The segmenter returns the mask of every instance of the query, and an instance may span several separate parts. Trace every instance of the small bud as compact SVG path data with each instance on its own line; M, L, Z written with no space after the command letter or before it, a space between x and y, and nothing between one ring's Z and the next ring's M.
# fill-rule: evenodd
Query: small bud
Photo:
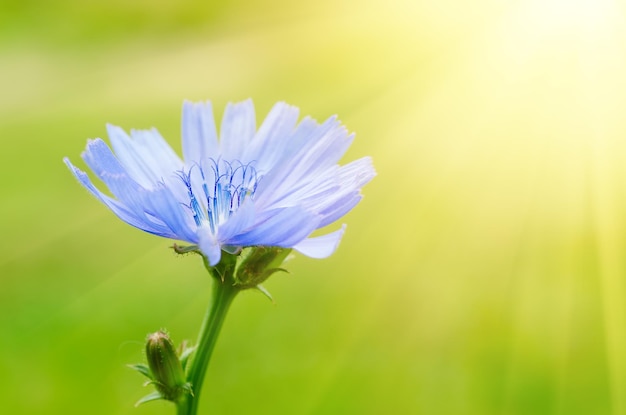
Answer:
M186 381L183 368L172 342L164 331L158 331L148 336L146 347L146 355L152 378L150 383L154 384L157 390L162 396L163 399L174 401L179 400L185 392L191 392L190 386Z

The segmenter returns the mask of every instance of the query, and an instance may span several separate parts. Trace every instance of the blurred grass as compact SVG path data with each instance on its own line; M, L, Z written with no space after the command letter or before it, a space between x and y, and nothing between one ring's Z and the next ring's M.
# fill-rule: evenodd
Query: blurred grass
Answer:
M104 136L106 121L128 128L156 127L179 150L180 106L183 99L212 99L219 117L226 102L253 97L259 122L275 101L286 100L320 120L336 113L358 137L345 160L372 154L379 176L365 188L365 201L346 217L349 228L338 254L321 262L299 256L290 264L291 276L276 276L267 284L277 301L276 307L252 292L240 297L231 311L209 370L202 406L214 413L359 414L626 414L625 260L626 156L624 111L626 107L624 10L621 4L603 0L495 2L422 1L289 3L281 0L213 4L206 2L3 2L0 6L0 180L1 288L0 397L3 413L171 414L174 410L164 402L133 408L132 403L147 392L139 376L123 365L140 360L144 334L167 326L175 340L194 339L209 296L207 277L196 257L178 258L167 249L169 242L137 231L116 219L76 184L61 162L64 155L77 162L87 137Z

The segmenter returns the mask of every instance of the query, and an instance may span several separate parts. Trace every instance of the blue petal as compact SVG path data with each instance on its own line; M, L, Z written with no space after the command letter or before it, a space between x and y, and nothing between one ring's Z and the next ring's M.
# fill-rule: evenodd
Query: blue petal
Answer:
M369 156L342 166L333 166L321 174L308 178L309 181L303 180L299 183L294 183L292 189L286 190L280 198L265 198L257 201L259 205L266 209L282 205L299 205L310 211L318 212L322 216L319 226L323 227L335 221L347 213L361 200L360 191L361 187L371 180L376 175ZM269 200L271 204L267 205Z
M325 258L334 253L337 248L346 229L346 225L343 225L339 230L322 236L316 237L308 238L297 244L292 248L309 257L319 259Z
M140 156L148 163L155 175L162 177L169 175L173 172L182 168L183 162L167 142L155 128L147 130L131 130L131 138Z
M136 213L139 218L147 213L167 226L175 238L195 242L195 234L191 229L189 222L191 216L170 190L162 184L156 184L154 189L144 189L132 180L126 170L112 153L106 144L99 139L88 142L87 148L83 155L84 160L90 167L105 183L117 198Z
M248 246L263 245L270 246L291 247L304 239L316 229L320 220L319 216L300 207L286 207L288 208L277 209L265 213L250 231L235 236L224 243L228 245L243 246Z
M82 155L84 160L94 173L104 182L115 197L135 212L137 216L142 216L145 207L141 196L143 188L132 179L125 168L113 154L107 145L100 139L88 140L87 148Z
M326 123L322 126L315 120L308 116L303 118L301 122L296 127L286 144L284 151L284 159L288 160L305 146L310 144L311 140L309 139L323 130L328 130L332 127L331 123Z
M255 133L256 125L254 107L252 102L249 98L248 100L234 104L229 103L226 108L222 120L220 132L220 141L222 158L225 160L241 160L246 148L250 143Z
M343 155L351 143L353 136L348 136L347 131L331 118L324 124L311 133L312 135L306 138L307 142L286 160L282 160L273 171L264 177L257 190L257 201L264 206L269 206L275 201L280 200L302 186L302 183L306 183L312 180L329 168L335 165Z
M141 160L136 160L135 150L130 137L126 133L124 130L119 127L107 124L107 131L112 145L117 157L134 180L144 186L148 187L152 185L154 181L149 168L142 163Z
M148 191L145 202L150 212L154 212L154 216L158 217L164 223L177 235L177 239L184 240L190 242L197 243L197 236L195 230L195 226L191 212L187 210L188 208L179 203L170 190L164 186L160 186L159 188Z
M304 172L301 174L314 174L338 163L353 142L354 138L354 134L349 134L346 128L333 118L329 119L329 121L333 127L331 130L313 139L310 148L301 152L298 156L302 157L301 164L298 170Z
M307 171L312 168L315 169L323 169L337 163L346 152L353 140L354 135L349 135L345 127L340 124L336 117L331 117L305 137L296 137L301 143L295 154L289 157L290 160L297 159L300 161L296 164L301 169Z
M319 226L320 228L330 224L341 218L356 206L362 198L362 195L358 192L353 192L355 193L345 195L343 198L334 201L334 204L319 212L322 217Z
M283 193L279 196L267 197L257 199L257 203L265 209L269 209L282 206L288 206L301 205L311 209L307 210L315 211L320 203L334 197L338 192L342 190L337 178L339 170L339 166L334 166L322 174L308 178L294 185L292 189Z
M160 236L171 238L176 237L171 231L164 226L148 221L145 217L145 215L139 216L126 206L112 199L101 192L94 186L86 174L75 166L65 157L64 162L70 169L75 176L84 187L111 210L118 217L125 222L144 231Z
M108 124L107 128L111 143L117 157L133 178L144 187L148 188L152 187L157 183L170 176L176 171L181 169L183 165L180 159L155 129L149 130L132 130L129 137L121 128Z
M223 241L227 241L236 236L243 233L249 229L254 225L256 217L256 210L253 202L249 199L244 202L242 206L229 217L227 221L219 226L218 235L219 240Z
M298 108L294 107L282 102L278 102L272 109L259 128L254 138L246 150L243 158L245 162L255 161L255 168L262 173L269 171L280 159L289 145L297 123L299 112Z
M221 258L221 248L219 242L207 224L200 227L197 232L198 241L198 245L200 249L203 253L208 259L210 265L214 266L218 264Z
M373 166L372 159L369 157L363 157L340 167L339 176L338 176L342 186L348 186L354 188L360 188L370 181L376 176L376 172Z
M333 222L341 217L351 210L361 199L360 191L361 187L371 180L376 174L369 157L364 157L339 168L335 176L335 182L338 189L331 194L311 192L311 196L302 202L308 209L319 212L323 217L319 226L325 226Z
M217 159L219 155L219 151L216 128L211 104L210 102L200 103L192 103L186 100L183 105L182 122L182 141L184 161L188 164L199 163L210 158Z

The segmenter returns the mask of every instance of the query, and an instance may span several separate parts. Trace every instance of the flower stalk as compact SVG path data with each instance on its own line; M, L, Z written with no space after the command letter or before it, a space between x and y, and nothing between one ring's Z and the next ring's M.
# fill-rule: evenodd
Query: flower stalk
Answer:
M237 293L240 291L238 287L234 286L231 278L225 278L224 281L214 278L213 285L212 301L205 316L201 329L196 350L189 365L187 378L192 387L193 395L188 395L177 403L177 415L193 415L197 414L199 400L203 382L210 359L220 331L230 306Z
M207 258L195 246L185 247L174 245L174 251L180 254L196 253L202 256L206 267L213 280L212 300L203 321L199 336L196 350L187 366L187 380L191 387L194 394L188 394L176 402L178 415L196 415L198 408L200 392L214 347L228 311L233 300L240 291L255 288L269 296L265 290L260 284L275 272L284 271L280 266L286 258L291 250L275 247L253 247L234 254L223 252L219 263L215 266L211 266Z
M204 379L214 347L231 304L233 300L239 291L239 288L233 285L233 277L230 267L222 267L226 274L222 274L223 278L213 278L213 289L211 303L204 318L198 339L198 345L190 363L187 379L192 386L194 393L193 395L188 395L177 404L178 410L178 415L195 415L198 411L198 405ZM218 274L217 269L213 274Z

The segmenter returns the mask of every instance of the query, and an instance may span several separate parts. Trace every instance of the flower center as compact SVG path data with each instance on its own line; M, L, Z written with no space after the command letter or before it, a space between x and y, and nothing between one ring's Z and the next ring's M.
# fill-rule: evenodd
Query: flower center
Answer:
M209 159L206 164L195 163L187 172L181 171L178 175L186 186L190 204L186 205L192 212L196 225L200 226L204 223L209 222L212 233L216 234L219 225L223 223L243 204L244 200L254 195L259 178L256 170L251 163L245 164L237 160L230 162L223 160Z

